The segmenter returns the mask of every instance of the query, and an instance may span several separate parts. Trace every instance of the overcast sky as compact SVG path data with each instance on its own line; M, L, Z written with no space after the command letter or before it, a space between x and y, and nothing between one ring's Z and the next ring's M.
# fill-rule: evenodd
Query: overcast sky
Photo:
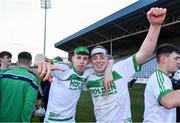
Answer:
M51 9L47 9L47 21L46 52L46 56L50 58L57 56L67 57L67 53L64 52L58 49L54 48L54 44L72 34L94 23L115 12L132 3L138 0L51 0ZM0 0L0 51L6 50L12 52L13 56L12 62L16 62L17 58L17 54L22 51L27 51L31 53L34 59L35 54L39 53L43 53L44 32L44 9L40 9L40 0Z

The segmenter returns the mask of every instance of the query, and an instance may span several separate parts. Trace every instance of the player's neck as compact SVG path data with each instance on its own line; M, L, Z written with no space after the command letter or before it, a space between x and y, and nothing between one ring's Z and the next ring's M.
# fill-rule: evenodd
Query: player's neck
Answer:
M164 65L158 65L158 70L159 70L168 75L169 73Z
M96 72L98 71L95 72L97 76L104 76L104 72Z

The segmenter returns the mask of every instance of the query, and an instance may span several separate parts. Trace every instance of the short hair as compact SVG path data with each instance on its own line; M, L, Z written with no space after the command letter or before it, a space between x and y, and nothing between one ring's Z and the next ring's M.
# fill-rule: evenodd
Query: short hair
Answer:
M32 57L30 53L28 52L22 52L18 54L18 61L20 64L29 65L27 64L31 63L32 59Z
M62 57L58 56L57 55L54 59L53 57L53 60L62 61L63 61Z
M4 58L4 56L9 56L7 57L12 58L12 54L10 52L6 51L2 51L1 53L0 51L0 58Z
M178 47L175 45L166 43L161 45L160 45L156 52L156 59L159 64L160 60L160 56L164 55L168 56L174 52L178 54L180 54L180 50L179 47Z

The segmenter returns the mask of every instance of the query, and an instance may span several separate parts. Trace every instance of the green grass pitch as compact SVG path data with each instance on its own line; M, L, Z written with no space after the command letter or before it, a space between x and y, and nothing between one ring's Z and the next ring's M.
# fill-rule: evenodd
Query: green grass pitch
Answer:
M144 104L144 94L145 84L136 84L134 87L130 88L129 89L131 100L131 105L132 121L135 122L142 122L143 118ZM93 111L93 106L90 93L88 92L82 92L78 103L76 117L76 122L95 122L95 119ZM33 117L32 122L37 122L40 120L36 117Z

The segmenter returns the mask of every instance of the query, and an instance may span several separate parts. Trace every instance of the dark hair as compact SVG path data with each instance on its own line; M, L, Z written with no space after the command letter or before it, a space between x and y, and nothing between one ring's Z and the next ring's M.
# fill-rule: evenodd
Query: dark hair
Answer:
M160 61L160 56L164 55L168 56L172 53L174 52L178 54L180 54L180 50L179 47L178 47L175 45L166 43L161 45L160 45L156 52L156 57L158 64Z
M53 60L62 61L63 61L62 57L58 56L57 55L54 59L53 57Z
M4 58L2 57L7 56L10 58L12 58L12 54L10 52L6 51L2 51L1 53L0 51L0 58Z
M30 53L28 52L22 52L18 54L18 61L20 64L24 64L27 65L32 61L32 57Z

